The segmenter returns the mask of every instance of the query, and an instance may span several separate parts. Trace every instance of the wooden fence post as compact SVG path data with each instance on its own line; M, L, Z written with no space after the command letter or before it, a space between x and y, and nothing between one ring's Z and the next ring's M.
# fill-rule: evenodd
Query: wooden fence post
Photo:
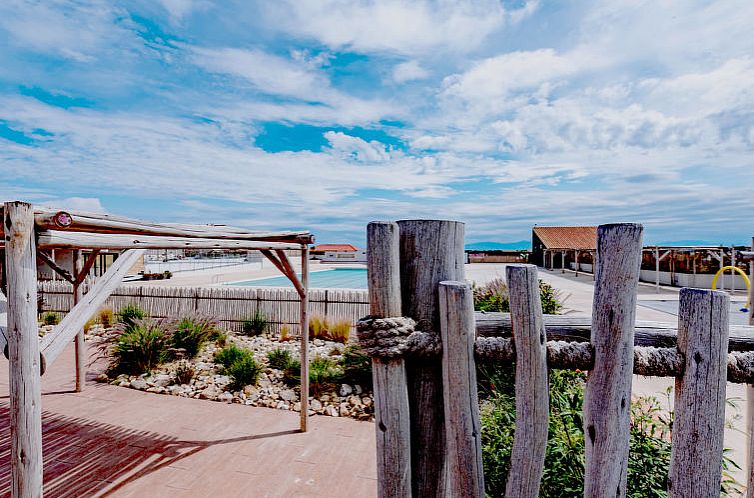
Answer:
M405 361L401 357L389 359L373 358L372 363L375 403L375 420L377 459L378 493L379 498L411 497L411 457L410 418ZM370 315L379 318L401 316L401 302L399 244L399 229L397 224L392 222L370 222L367 227L367 257Z
M748 385L746 389L747 407L747 429L749 437L748 446L747 473L748 471L747 488L747 498L754 498L754 386ZM754 326L754 261L750 261L749 265L750 281L752 284L749 290L749 325ZM751 250L754 251L754 238L752 238Z
M19 202L5 202L4 207L5 249L7 278L9 370L11 447L10 463L11 469L11 495L15 498L42 497L42 434L41 411L41 360L39 346L37 314L37 275L33 208L30 204Z
M718 498L720 494L725 416L729 323L729 297L725 292L684 288L680 293L678 337L678 349L685 359L683 373L676 377L673 441L668 486L669 498L687 498L703 497Z
M75 342L75 355L76 371L75 392L82 392L85 381L85 375L86 369L85 365L86 355L86 350L84 330L83 329L76 335ZM83 290L79 282L79 278L81 271L81 267L79 259L81 253L77 250L72 250L72 272L74 280L73 285L73 307L79 302L83 296Z
M443 349L442 362L446 438L447 442L447 496L455 498L485 498L481 440L481 428L477 388L476 365L474 357L474 344L476 335L472 291L466 282L443 281L439 286L440 318Z
M403 314L416 320L418 330L439 334L440 327L438 291L438 283L445 280L464 281L464 224L459 222L431 220L398 221L400 232L400 268ZM446 478L446 449L442 383L442 363L440 358L410 358L406 362L410 395L412 472L412 491L414 497L431 498L445 496Z
M506 498L538 498L543 472L549 424L549 399L548 376L546 356L546 332L543 319L536 265L510 265L505 268L510 299L511 318L516 355L515 391L516 395L516 418L514 442L511 455L511 464L506 487Z
M597 236L597 263L592 318L591 340L594 350L594 366L588 377L584 405L585 447L585 477L584 498L600 498L608 495L620 498L626 495L627 468L629 443L631 390L633 369L633 354L636 299L642 250L642 226L635 224L612 224L599 226Z

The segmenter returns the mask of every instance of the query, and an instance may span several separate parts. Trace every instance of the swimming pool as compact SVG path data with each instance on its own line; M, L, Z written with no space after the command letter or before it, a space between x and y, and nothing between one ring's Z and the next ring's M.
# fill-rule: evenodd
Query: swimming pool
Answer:
M309 287L326 289L330 288L349 289L367 289L367 270L364 268L338 268L311 272L309 275ZM293 287L289 280L283 276L279 276L232 283L227 285L258 287Z

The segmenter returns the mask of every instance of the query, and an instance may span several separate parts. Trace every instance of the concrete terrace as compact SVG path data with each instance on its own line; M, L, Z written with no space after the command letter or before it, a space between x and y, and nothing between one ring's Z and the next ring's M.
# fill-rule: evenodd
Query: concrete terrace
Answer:
M309 433L297 432L299 413L154 394L94 382L95 372L89 371L86 388L82 393L74 393L74 354L71 345L43 377L43 428L44 494L51 497L117 496L124 497L254 496L259 497L368 497L376 495L374 424L346 419L318 416L311 419ZM0 368L0 496L9 496L10 478L10 440L7 359Z

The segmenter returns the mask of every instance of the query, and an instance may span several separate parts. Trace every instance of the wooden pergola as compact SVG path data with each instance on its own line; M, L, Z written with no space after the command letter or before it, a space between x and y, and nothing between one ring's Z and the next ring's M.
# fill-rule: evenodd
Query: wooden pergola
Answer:
M291 281L300 296L301 376L300 431L307 431L308 399L308 252L314 237L307 231L270 232L252 231L224 226L160 224L101 214L59 211L36 207L24 202L4 202L2 215L3 257L2 286L8 302L8 323L0 341L9 362L12 497L37 497L42 495L42 456L41 377L72 340L76 347L76 392L84 387L85 362L84 325L105 302L146 249L239 249L260 251ZM74 306L53 330L40 340L38 336L37 283L37 260L43 262L73 285ZM123 251L105 274L98 278L85 295L81 286L101 249ZM74 252L72 272L60 267L45 251L65 248ZM301 251L301 279L296 274L286 251ZM79 261L79 249L93 250L82 266Z

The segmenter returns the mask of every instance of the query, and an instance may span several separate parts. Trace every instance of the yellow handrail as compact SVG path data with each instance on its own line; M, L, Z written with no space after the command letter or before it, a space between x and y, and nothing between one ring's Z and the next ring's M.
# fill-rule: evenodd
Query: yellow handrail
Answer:
M735 266L725 266L718 271L714 276L712 282L712 289L715 290L717 289L717 281L720 275L722 275L725 271L729 270L733 270L740 274L743 278L745 282L747 289L750 294L751 288L751 284L750 280L748 276L744 271L739 268ZM751 298L747 302L746 308L751 308Z

